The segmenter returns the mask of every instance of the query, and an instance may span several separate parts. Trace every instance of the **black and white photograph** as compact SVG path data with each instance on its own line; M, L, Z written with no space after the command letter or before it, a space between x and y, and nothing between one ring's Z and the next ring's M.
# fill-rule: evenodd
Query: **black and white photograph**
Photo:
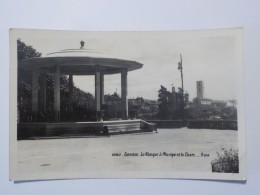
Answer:
M244 96L243 28L231 28L229 29L178 31L74 31L15 29L10 29L10 179L15 181L57 179L94 178L170 178L224 180L246 180L246 163Z

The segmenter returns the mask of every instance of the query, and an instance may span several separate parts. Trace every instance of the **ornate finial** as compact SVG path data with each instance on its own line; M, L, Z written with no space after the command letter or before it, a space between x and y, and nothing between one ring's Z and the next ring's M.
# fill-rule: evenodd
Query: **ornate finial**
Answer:
M80 49L84 49L84 45L86 43L83 41L80 42L81 46Z

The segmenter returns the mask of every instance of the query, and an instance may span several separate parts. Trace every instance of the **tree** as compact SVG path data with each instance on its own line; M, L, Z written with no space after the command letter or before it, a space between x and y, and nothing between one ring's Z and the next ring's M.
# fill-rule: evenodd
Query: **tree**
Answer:
M107 101L113 102L117 101L121 101L121 99L117 93L115 91L114 94L110 95L111 94L105 94L104 96L104 100Z
M17 41L17 49L18 69L18 92L17 96L18 100L18 108L26 108L31 111L31 73L20 68L19 63L22 60L31 58L40 57L41 55L41 53L37 52L32 46L28 46L23 42L19 39Z
M95 109L95 99L91 93L85 92L74 86L73 91L73 99L74 109L79 109L79 110L83 109L91 111L94 111ZM67 100L68 102L68 99Z
M158 99L159 107L158 105L159 109L158 116L160 119L169 119L170 114L169 107L169 99L170 93L165 87L161 85L161 87L159 91L158 92Z
M28 46L23 42L19 39L17 41L17 48L18 52L17 53L18 61L25 59L33 58L36 57L40 57L41 55L41 53L37 52L32 46Z
M177 97L177 102L178 106L177 109L173 114L173 118L176 119L186 119L191 117L190 115L190 111L185 107L187 107L186 103L188 103L184 101L184 96L182 88L179 87L178 90L177 95L176 93Z
M136 99L136 103L137 101L139 105L142 105L144 103L144 99L143 98L138 96Z
M182 89L180 88L178 88L178 92L169 92L165 87L161 85L161 87L159 91L158 92L158 99L159 107L158 118L163 120L168 119L177 119L190 118L188 109L183 109L183 107L187 107L184 104L183 100L183 96ZM174 97L176 97L176 100L174 100ZM176 107L175 108L175 109L172 108Z

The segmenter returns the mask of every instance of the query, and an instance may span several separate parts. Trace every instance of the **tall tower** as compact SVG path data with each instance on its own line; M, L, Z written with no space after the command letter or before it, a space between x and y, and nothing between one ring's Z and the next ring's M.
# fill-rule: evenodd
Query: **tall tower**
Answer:
M198 98L202 99L204 96L204 82L202 81L198 81L196 82L197 86L197 98Z

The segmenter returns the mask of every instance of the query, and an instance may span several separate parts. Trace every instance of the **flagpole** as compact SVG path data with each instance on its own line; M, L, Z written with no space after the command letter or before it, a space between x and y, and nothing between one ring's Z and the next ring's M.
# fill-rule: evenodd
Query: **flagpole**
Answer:
M181 70L181 74L182 88L182 96L184 100L184 87L183 84L184 86L183 81L183 74L182 61L182 55L180 54ZM184 102L184 101L183 100L183 102Z
M184 89L183 78L183 74L182 59L182 54L180 54L180 62L178 64L178 69L180 70L181 74L182 89L181 97L182 95L181 100L182 101L181 104L182 114L183 124L184 126Z

